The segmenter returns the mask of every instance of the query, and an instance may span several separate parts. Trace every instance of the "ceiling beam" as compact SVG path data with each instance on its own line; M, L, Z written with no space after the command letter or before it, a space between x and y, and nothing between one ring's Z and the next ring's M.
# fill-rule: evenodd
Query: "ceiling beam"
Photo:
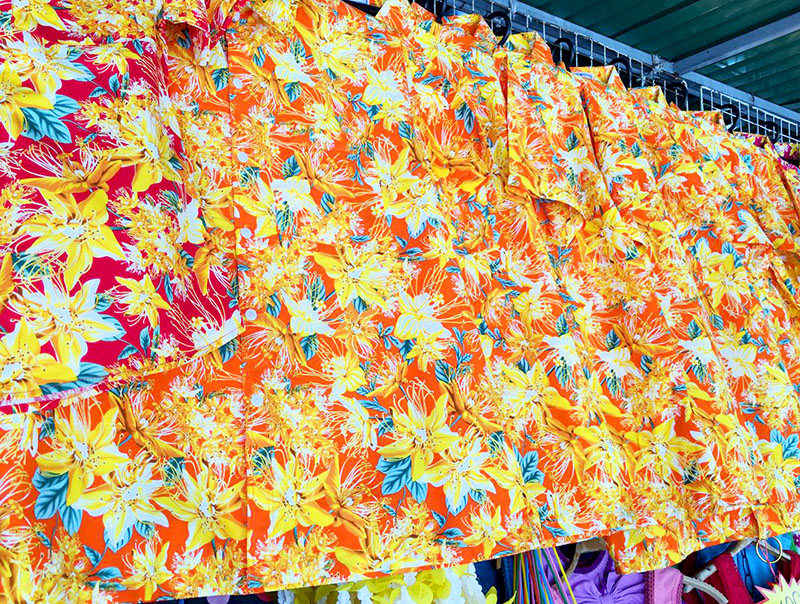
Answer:
M685 73L695 71L776 39L800 30L800 11L784 18L745 33L732 39L674 62L673 65L678 73Z

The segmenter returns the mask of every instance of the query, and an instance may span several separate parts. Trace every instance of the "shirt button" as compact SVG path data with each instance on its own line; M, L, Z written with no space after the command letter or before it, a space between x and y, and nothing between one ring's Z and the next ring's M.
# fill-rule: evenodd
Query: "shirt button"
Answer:
M254 321L257 317L258 316L257 311L251 308L252 309L247 309L244 314L245 314L245 318L250 321Z
M252 231L248 228L244 227L240 229L240 233L242 238L247 239L251 238L253 235Z

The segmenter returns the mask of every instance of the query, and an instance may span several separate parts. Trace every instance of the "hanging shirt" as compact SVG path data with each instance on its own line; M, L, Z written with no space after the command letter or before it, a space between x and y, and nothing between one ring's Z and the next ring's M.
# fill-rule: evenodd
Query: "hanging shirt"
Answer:
M599 165L611 186L610 194L622 218L650 237L637 237L639 264L630 263L628 279L635 294L626 302L621 326L631 334L621 346L627 346L642 373L625 377L622 409L626 410L622 420L634 429L628 432L640 475L633 483L650 482L651 488L638 492L639 513L656 526L664 505L672 506L672 514L688 520L697 506L709 509L739 505L742 500L740 473L725 472L722 456L736 426L744 430L726 386L728 379L718 352L711 346L709 316L702 302L688 259L655 179L655 171L648 158L633 101L613 67L572 68L578 77ZM650 430L652 426L670 426L673 448L682 452L668 461L652 453L658 439ZM681 509L671 503L686 484L691 484L692 503Z
M2 33L2 78L9 91L2 131L5 154L0 178L3 230L0 266L0 319L5 331L0 348L0 407L54 403L77 394L84 396L174 367L227 345L241 330L235 286L236 275L229 189L219 171L204 171L180 127L167 91L165 59L149 8L131 9L131 19L123 19L124 12L91 15L81 2L59 11L46 2L12 5L9 28Z
M16 405L0 418L0 591L17 603L53 599L68 602L149 600L264 591L488 558L624 530L616 560L635 571L683 550L673 542L642 556L636 531L665 532L674 507L688 506L700 525L708 512L686 488L658 512L658 525L638 513L634 495L651 487L639 463L677 473L654 459L680 460L693 455L666 422L630 437L623 387L634 389L646 371L631 361L623 307L641 293L622 284L649 242L620 212L598 166L575 77L548 61L541 39L522 37L497 54L480 39L477 54L464 53L464 28L437 24L413 7L390 6L375 20L336 0L268 0L99 5L80 0L67 9L42 1L12 4L2 42L3 72L14 95L4 127L3 188L38 200L9 215L9 236L49 241L20 263L16 247L11 254L6 349L36 353L6 364L5 377L38 389L32 409ZM76 339L55 337L51 322L31 336L14 317L36 310L19 302L18 292L66 281L75 275L73 294L122 275L109 292L80 307L83 318L63 325L96 329L94 313L125 336L108 355L91 350L108 340L85 338L87 358L108 374L86 388L68 373ZM105 268L97 277L79 272L40 230L55 223L41 218L71 204L63 235L80 241L94 231ZM773 490L786 489L786 500L759 518L770 530L794 518L787 486L792 470L782 457ZM73 162L112 162L90 178L52 158L68 153ZM25 67L25 53L42 62L35 36L64 71ZM84 190L48 192L66 174ZM769 445L770 463L794 441L781 431L786 445ZM49 262L45 274L23 272L41 258ZM681 524L690 545L700 541L695 528ZM540 86L551 107L543 107L529 86ZM152 139L135 139L129 130L161 133ZM63 381L37 382L53 368ZM51 383L59 384L59 396L45 401ZM182 262L164 267L159 253ZM64 100L74 83L75 105ZM738 460L732 445L726 463Z

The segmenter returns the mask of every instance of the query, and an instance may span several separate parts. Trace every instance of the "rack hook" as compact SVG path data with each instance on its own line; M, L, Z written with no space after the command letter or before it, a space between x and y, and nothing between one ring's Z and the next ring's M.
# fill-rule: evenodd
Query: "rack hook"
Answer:
M505 44L511 34L512 26L511 16L508 9L497 9L486 15L485 19L486 21L494 31L493 22L496 20L503 20L502 32L499 36L498 46L501 46Z
M627 88L631 88L632 78L632 74L629 60L624 57L619 56L609 61L609 66L614 66L618 68L624 68L625 76L624 82Z
M559 51L559 56L560 62L564 63L567 68L573 65L575 57L575 46L572 40L566 37L559 37L551 43L549 45L554 55L556 47ZM563 55L563 49L564 45L567 49L567 60L564 60Z
M723 114L723 117L728 110L732 114L733 118L732 122L726 126L728 132L733 132L739 124L741 115L741 111L739 107L732 103L727 103L720 106L719 109Z

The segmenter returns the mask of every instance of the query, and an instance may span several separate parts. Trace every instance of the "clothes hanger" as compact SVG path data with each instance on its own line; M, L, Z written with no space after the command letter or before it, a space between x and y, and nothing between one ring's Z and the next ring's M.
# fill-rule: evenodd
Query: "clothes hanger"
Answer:
M435 21L440 24L447 8L447 0L427 0L423 2L418 2L431 13L435 15ZM437 5L439 6L439 10L437 10Z
M768 134L767 136L772 143L775 143L779 137L780 133L778 124L773 120L769 120L765 121L762 121L761 124L768 132L771 132L771 136Z
M710 563L693 576L684 575L684 593L688 592L694 589L704 592L713 597L719 602L728 602L723 594L705 582L706 579L716 572L716 566L712 563ZM743 539L736 542L727 551L732 557L739 553L755 541L757 548L760 548L776 556L775 562L782 558L788 560L792 559L783 551L783 544L779 541L780 549L774 547L765 540ZM757 549L757 554L764 560L759 549Z
M555 50L558 49L559 53L559 63L563 63L568 70L573 65L575 57L575 49L573 41L566 37L561 37L548 44L553 55L555 54ZM567 60L564 60L563 53L563 47L565 46L568 52L567 56Z
M685 100L685 104L686 110L688 110L689 100L689 94L687 85L682 81L678 81L674 82L669 82L664 85L665 92L674 89L675 98L675 102L678 107L680 107L678 91L682 92Z
M616 66L619 72L619 68L623 68L624 74L624 79L622 79L623 83L625 84L626 88L631 88L632 78L630 63L627 58L621 57L616 57L608 62L608 66ZM623 78L622 73L620 73L620 77Z
M355 0L343 0L346 4L363 12L374 17L379 13L380 7Z
M575 552L571 560L565 571L566 576L569 577L576 570L581 554L601 552L606 550L605 543L601 538L594 538L589 540L576 543L575 548Z
M498 46L501 46L505 44L511 34L512 28L512 23L509 9L502 9L495 10L486 15L485 19L494 32L499 36ZM493 22L497 20L502 20L503 24L501 30L503 34L497 34L493 26Z
M728 110L732 115L733 119L730 125L726 125L728 132L733 132L738 125L740 120L741 114L740 108L736 105L731 103L720 105L719 110L723 113L723 117Z
M695 589L708 595L721 604L728 604L728 599L717 589L705 582L696 579L692 577L684 576L683 579L684 589L684 593Z
M420 2L420 5L428 10L436 16L436 21L440 23L441 21L447 6L446 0L442 0L439 2L436 0L431 0L428 2ZM345 3L371 16L377 16L381 7L356 0L344 0ZM435 11L437 3L440 7L440 12Z

